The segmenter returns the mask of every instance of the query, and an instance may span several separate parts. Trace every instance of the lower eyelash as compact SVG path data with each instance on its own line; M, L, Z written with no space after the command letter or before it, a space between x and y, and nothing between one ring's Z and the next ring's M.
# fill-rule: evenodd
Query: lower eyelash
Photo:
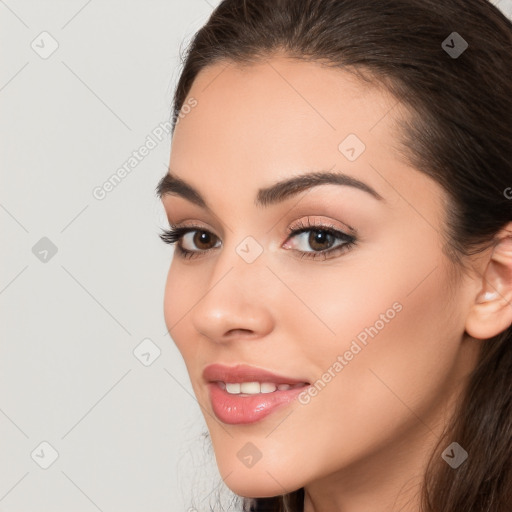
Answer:
M179 256L185 258L191 258L198 255L199 254L204 254L208 252L208 250L200 252L191 251L186 249L183 249L179 244L175 244L175 251L178 252Z
M347 240L344 244L322 251L301 252L300 258L319 259L326 260L338 256L351 249L356 243L355 239ZM347 235L343 234L344 239ZM321 231L327 231L326 229Z
M295 235L310 231L320 231L325 232L335 237L338 241L341 240L345 242L343 244L323 251L312 251L304 252L300 251L300 258L319 259L324 260L335 257L351 249L356 243L356 238L353 236L331 228L317 226L319 227L314 226L309 228L302 228L290 232L290 235Z
M351 249L356 243L356 239L353 235L349 235L334 228L325 226L307 225L294 230L289 228L288 233L288 238L309 231L322 231L327 233L339 240L345 240L344 244L322 251L313 251L309 252L299 251L295 251L301 253L300 258L316 259L321 258L325 260L334 253L340 254ZM191 258L208 253L211 249L200 251L193 251L183 248L179 243L183 236L187 233L193 231L207 231L198 227L177 227L165 230L158 236L165 244L175 245L175 250L182 258Z

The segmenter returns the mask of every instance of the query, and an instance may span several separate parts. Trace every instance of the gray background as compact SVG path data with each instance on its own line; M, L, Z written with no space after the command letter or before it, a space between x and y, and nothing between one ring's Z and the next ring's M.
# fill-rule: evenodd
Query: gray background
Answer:
M170 118L171 96L180 70L179 49L205 21L219 0L60 0L0 0L0 98L1 158L0 219L2 246L0 273L1 350L0 371L0 512L91 512L208 510L220 482L209 442L200 436L206 428L180 355L166 331L163 315L163 292L172 251L158 239L159 228L167 225L163 209L153 193L159 178L165 173L170 151L170 137L157 139L158 126ZM101 201L92 194L147 141L150 135L155 146ZM512 0L494 2L512 18Z

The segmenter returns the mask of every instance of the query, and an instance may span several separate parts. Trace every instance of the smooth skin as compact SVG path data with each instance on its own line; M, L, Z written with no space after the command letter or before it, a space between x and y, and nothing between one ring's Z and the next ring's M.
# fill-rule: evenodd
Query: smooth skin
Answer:
M169 171L197 189L212 211L172 193L161 198L171 225L198 226L212 235L207 244L197 231L180 240L184 248L198 252L190 259L174 254L166 283L164 310L168 330L182 355L211 436L219 471L229 489L246 498L274 496L306 487L305 512L389 512L418 510L418 490L428 458L476 362L482 342L507 328L512 323L512 250L510 225L500 233L501 243L473 259L474 272L458 275L441 247L447 195L437 183L408 165L397 151L396 119L407 112L386 90L362 82L349 72L275 55L267 61L243 67L222 61L202 70L188 94L198 105L178 122L172 145ZM307 405L295 402L248 426L223 424L214 415L202 371L208 364L219 363L231 366L244 363L314 384L346 352L357 335L374 324L396 301L403 307ZM274 205L255 205L257 191L287 178L322 170L344 173L370 185L383 199L351 186L326 184L307 189ZM289 238L286 229L308 221L316 226L330 226L348 234L357 229L356 245L340 251L343 241L330 239L322 245L311 244L311 232ZM350 134L355 134L367 147L355 161L349 161L337 147ZM250 235L264 251L253 263L247 263L235 250ZM261 460L247 468L236 453L250 442L261 452ZM338 245L338 253L315 259L306 257ZM498 298L482 303L484 293L498 291Z

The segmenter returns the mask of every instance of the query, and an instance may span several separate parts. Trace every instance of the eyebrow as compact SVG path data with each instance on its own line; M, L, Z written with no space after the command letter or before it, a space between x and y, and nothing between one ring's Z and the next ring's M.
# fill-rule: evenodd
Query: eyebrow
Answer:
M259 189L255 201L256 206L262 206L264 207L281 202L306 190L320 185L329 184L348 186L364 191L378 200L384 201L383 197L367 184L351 176L339 172L321 171L316 172L312 172L289 178L278 182L268 187ZM203 208L211 211L205 200L198 191L194 187L170 172L168 172L159 182L156 188L156 193L160 199L167 195L174 195L179 196Z

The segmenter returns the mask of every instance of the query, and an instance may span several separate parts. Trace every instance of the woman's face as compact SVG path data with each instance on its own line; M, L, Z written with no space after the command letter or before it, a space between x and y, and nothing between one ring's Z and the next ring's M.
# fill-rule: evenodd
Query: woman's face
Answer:
M211 436L219 470L229 488L243 496L273 496L322 482L353 489L377 480L380 485L398 473L410 477L424 464L427 451L437 440L449 412L456 388L475 363L477 342L463 339L465 318L470 305L465 281L450 290L451 270L443 250L444 192L436 183L401 160L395 149L398 139L394 124L399 106L389 94L361 82L348 72L276 56L267 62L243 68L220 62L200 72L189 94L189 105L175 128L169 172L191 188L169 182L162 198L170 224L191 229L178 243L193 254L188 259L175 250L165 291L165 323L182 355ZM256 372L232 374L202 372L211 364L253 366ZM275 185L313 172L345 177L337 182L304 180L294 185ZM271 391L273 383L309 383L297 389ZM265 386L241 386L241 382L265 382ZM282 378L259 375L257 370L270 372ZM217 380L232 382L225 391L221 385Z

